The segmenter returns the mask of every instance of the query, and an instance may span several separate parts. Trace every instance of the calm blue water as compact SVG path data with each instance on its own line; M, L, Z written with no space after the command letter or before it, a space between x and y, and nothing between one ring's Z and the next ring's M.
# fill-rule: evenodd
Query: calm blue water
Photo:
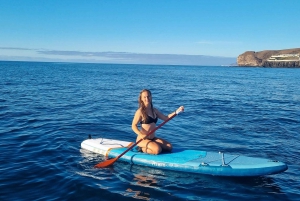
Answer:
M300 153L299 149L300 139L300 69L266 68L172 66L92 64L11 62L0 62L0 200L158 200L299 200L300 192ZM131 121L137 106L138 93L144 88L152 90L154 105L167 115L181 105L185 105L185 112L172 120L156 132L158 136L166 138L176 147L212 151L222 151L235 154L275 159L287 163L289 169L282 174L250 178L229 178L180 173L132 165L117 161L111 169L93 169L94 165L105 159L103 157L80 149L80 144L90 133L94 138L101 137L135 141L135 135L131 130Z

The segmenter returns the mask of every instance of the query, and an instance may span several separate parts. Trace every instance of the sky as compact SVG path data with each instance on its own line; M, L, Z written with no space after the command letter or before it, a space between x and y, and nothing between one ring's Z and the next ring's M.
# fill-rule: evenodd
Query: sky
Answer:
M299 16L300 0L253 0L249 1L237 0L90 0L0 0L0 60L83 62L110 63L184 64L199 65L226 65L234 63L239 55L247 51L280 50L300 47L300 36Z

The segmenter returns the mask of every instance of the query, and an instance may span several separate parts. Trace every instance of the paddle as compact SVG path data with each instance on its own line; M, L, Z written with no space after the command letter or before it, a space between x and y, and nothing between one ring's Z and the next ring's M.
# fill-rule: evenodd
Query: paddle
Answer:
M115 162L121 157L125 154L135 146L143 140L148 136L155 132L158 129L177 115L175 111L175 113L173 115L163 122L158 126L152 130L143 138L138 141L132 145L130 147L117 157L112 159L109 159L105 161L101 162L94 166L96 168L103 168L113 165L114 161ZM180 113L179 111L178 114Z

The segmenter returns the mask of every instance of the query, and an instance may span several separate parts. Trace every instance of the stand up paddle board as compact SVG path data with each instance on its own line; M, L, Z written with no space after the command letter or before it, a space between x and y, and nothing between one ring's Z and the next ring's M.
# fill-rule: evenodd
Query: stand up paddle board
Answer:
M258 176L275 174L283 172L288 169L287 165L285 163L274 160L236 155L218 152L211 152L196 150L173 149L172 152L166 153L162 153L158 155L152 155L145 153L139 152L137 146L118 159L124 161L134 164L153 167L155 168L186 172L212 175L219 176L235 176L239 177L252 176ZM101 138L96 139L90 139L84 140L81 144L81 148L103 155L109 158L114 158L120 155L129 147L134 143L132 142Z

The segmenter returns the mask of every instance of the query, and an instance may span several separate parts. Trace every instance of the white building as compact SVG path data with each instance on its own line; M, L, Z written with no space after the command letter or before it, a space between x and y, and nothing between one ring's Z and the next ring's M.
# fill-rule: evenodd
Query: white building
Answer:
M300 55L298 54L283 54L279 55L273 55L267 60L270 61L299 61L300 59Z

